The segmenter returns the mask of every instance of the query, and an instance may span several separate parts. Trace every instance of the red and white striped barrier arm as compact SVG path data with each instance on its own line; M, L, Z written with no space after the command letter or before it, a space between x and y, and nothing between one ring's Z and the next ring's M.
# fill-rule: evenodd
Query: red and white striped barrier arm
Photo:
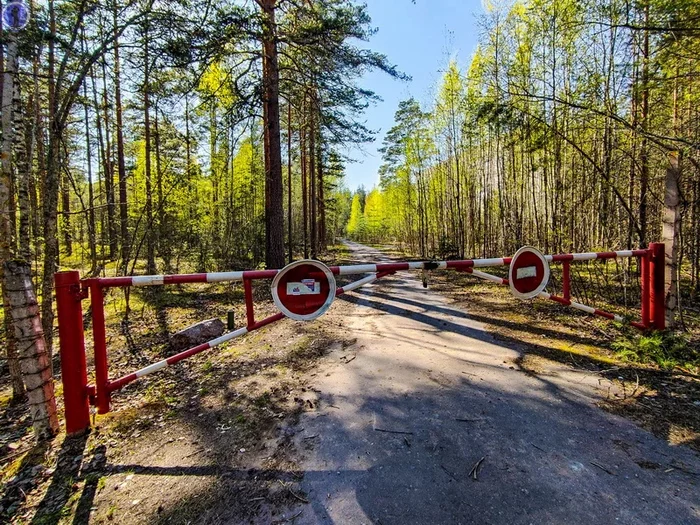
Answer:
M173 275L154 275L123 277L96 278L102 288L115 287L136 287L193 283L213 283L274 278L280 270L251 270L247 271L220 272ZM503 266L511 264L512 257L500 258L474 259L451 261L431 261L384 263L341 266L333 266L329 268L334 275L349 275L369 273L379 273L409 270L458 269ZM585 261L604 259L638 257L646 255L649 250L625 250L623 251L580 253L552 255L545 255L547 262Z
M598 309L564 298L543 291L539 293L537 297L553 301L573 308L584 312L620 322L624 322L624 318L616 314L611 313ZM484 280L508 286L509 280L501 277L469 268L465 272ZM634 326L643 327L642 323L633 322L629 323Z
M120 389L139 378L160 370L192 356L210 349L237 338L245 335L262 327L284 318L284 314L278 313L256 323L251 327L244 327L234 331L230 332L210 341L184 351L165 359L145 367L139 370L108 383L108 391L113 392ZM375 273L356 281L348 284L342 287L336 289L335 295L338 296L366 285L388 274L386 273Z

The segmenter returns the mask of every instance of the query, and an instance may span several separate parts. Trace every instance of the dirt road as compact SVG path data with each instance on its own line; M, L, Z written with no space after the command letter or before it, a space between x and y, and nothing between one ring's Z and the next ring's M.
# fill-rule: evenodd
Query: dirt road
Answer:
M432 523L572 523L669 524L700 523L700 457L690 449L671 446L627 421L602 411L593 404L610 388L595 376L563 367L535 375L524 373L515 362L520 350L503 346L443 296L422 288L418 274L405 272L355 292L354 303L343 306L343 336L357 339L352 347L333 352L311 382L318 395L314 411L303 413L295 437L309 505L300 505L295 523L381 524ZM381 252L351 243L356 261L383 260Z

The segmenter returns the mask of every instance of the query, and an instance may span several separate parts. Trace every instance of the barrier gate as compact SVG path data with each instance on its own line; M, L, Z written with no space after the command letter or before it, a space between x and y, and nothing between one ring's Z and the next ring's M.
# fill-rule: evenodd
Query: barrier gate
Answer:
M467 273L477 278L509 286L516 297L523 299L541 298L559 303L587 313L622 322L627 321L620 316L572 301L570 294L570 266L572 262L638 257L641 269L641 320L628 322L641 330L665 328L665 252L663 243L652 243L645 249L606 252L545 255L530 247L521 248L513 257L446 261L400 262L328 267L319 261L304 260L293 263L280 270L265 270L169 275L93 278L81 280L78 271L58 272L55 277L61 365L67 434L85 431L90 425L90 405L96 406L98 414L110 412L111 395L137 379L287 317L303 321L314 319L325 313L336 297L399 271L444 269ZM242 281L246 308L246 326L152 364L125 376L114 379L109 378L105 327L104 290L111 288L138 287L193 283L215 283ZM253 301L252 281L272 278L272 295L279 312L262 320L256 320ZM91 307L95 385L89 385L84 336L82 301L89 298ZM556 296L545 291L550 275L549 263L560 263L562 267L562 296ZM336 287L335 276L370 274L344 286ZM509 266L509 278L505 279L477 268Z

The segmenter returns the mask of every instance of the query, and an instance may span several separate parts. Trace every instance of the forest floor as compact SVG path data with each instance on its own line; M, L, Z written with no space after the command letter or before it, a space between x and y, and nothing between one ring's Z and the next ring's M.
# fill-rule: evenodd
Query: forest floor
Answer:
M604 323L540 302L514 302L507 290L447 272L431 273L424 305L392 303L391 295L407 287L421 289L416 279L396 276L356 294L359 299L337 301L326 316L307 325L284 320L222 348L195 357L132 385L115 396L113 413L96 417L94 431L80 439L57 438L52 445L34 447L26 412L7 403L7 385L1 383L0 519L20 523L108 523L345 522L391 523L431 508L425 501L452 502L462 522L515 522L504 507L525 509L522 518L557 518L549 494L536 494L547 486L554 470L570 482L585 512L596 487L605 503L596 505L601 513L632 506L624 492L636 501L636 511L616 516L627 522L651 512L669 511L661 520L689 521L700 519L697 485L700 467L695 450L700 450L700 380L689 372L620 362L609 348L612 335ZM111 374L120 375L168 354L167 335L204 318L223 317L232 309L243 320L242 291L235 287L205 285L170 289L166 294L147 291L131 296L130 322L123 322L124 297L116 293L107 299ZM463 344L475 369L440 360L456 349L437 350L425 341L442 333L457 350ZM274 310L266 291L259 285L258 319ZM333 263L382 255L371 249L353 255L339 251ZM490 351L488 368L506 376L492 383L478 362ZM435 429L436 414L448 414L454 428ZM620 414L656 434L655 439L615 416ZM396 357L410 360L416 370L401 372L403 365L390 362ZM418 325L394 338L403 319ZM486 443L507 436L505 448L489 448ZM464 458L476 461L485 458L471 475ZM484 485L463 485L482 477L481 468L494 465L484 473ZM498 508L489 492L513 504ZM414 487L397 486L397 479L415 479ZM484 502L475 508L463 506L464 499ZM360 385L363 390L344 396L342 390ZM593 453L585 441L602 440ZM427 382L410 385L414 372ZM563 425L560 440L549 435ZM516 480L512 472L532 472ZM424 482L425 496L414 494ZM509 382L522 388L516 396ZM394 403L403 397L409 406ZM416 501L406 504L406 493Z

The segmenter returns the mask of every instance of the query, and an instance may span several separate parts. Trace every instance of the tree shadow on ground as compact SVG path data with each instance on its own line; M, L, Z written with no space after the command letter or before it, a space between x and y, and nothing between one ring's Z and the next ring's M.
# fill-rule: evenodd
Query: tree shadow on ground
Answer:
M530 369L525 361L527 355L536 355L569 366L593 372L611 381L623 380L636 386L635 393L641 388L650 394L642 394L642 401L653 405L634 409L628 400L607 400L604 404L606 409L622 415L628 415L651 431L669 441L686 432L695 437L684 440L684 444L700 451L700 414L684 407L679 410L677 394L678 390L684 390L688 396L685 402L690 404L700 401L700 383L693 381L696 376L678 371L671 372L632 364L611 366L609 361L598 359L594 356L570 353L553 346L523 341L511 336L498 333L496 328L506 328L514 332L523 331L577 344L600 344L597 340L574 334L569 334L471 313L466 313L456 308L420 303L395 295L390 295L376 289L359 289L358 294L364 306L399 316L409 315L413 319L439 330L446 330L480 340L495 338L501 345L518 352L520 356L515 362L525 372L537 375L537 371ZM446 315L456 319L468 319L476 321L493 330L493 335L450 321L431 316L431 312ZM406 309L400 305L422 308L422 312ZM345 301L358 302L357 298L341 296Z
M51 478L51 482L35 513L32 524L49 525L58 524L64 516L62 510L74 496L77 485L87 471L83 466L89 434L85 433L79 437L65 438L58 453L56 466ZM81 507L91 508L92 500L85 502ZM90 499L90 492L84 493L85 500ZM81 495L81 504L84 499Z

